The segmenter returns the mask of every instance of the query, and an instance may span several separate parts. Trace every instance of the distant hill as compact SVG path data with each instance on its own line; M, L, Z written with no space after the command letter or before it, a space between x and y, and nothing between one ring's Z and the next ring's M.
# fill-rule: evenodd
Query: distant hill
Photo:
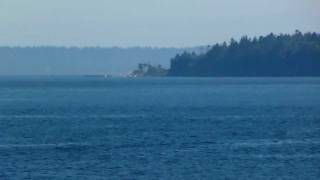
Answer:
M132 48L76 48L50 47L0 47L0 75L35 75L39 74L46 75L68 75L91 74L103 74L107 73L111 74L128 73L136 68L137 64L142 63L159 64L165 67L169 68L170 59L180 52L197 50L196 48L192 49L174 48L142 48L138 47Z
M253 37L255 38L242 37L240 41L231 40L230 43L217 44L211 47L207 53L198 54L198 53L187 53L180 54L171 60L171 66L169 72L169 76L202 76L206 77L227 76L320 76L320 34L314 33L303 33L296 31L293 35L284 34L278 35L270 34L264 37Z

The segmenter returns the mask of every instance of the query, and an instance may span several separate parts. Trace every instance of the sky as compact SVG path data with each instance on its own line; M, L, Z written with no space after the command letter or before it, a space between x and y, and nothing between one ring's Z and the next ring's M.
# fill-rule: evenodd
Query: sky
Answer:
M303 32L310 31L320 32L320 0L0 0L0 46L38 46L42 45L57 46L100 46L105 47L118 46L122 47L141 46L166 47L186 47L212 44L227 41L231 38L237 39L243 35L254 36L265 35L271 32L278 33L292 33L297 29Z

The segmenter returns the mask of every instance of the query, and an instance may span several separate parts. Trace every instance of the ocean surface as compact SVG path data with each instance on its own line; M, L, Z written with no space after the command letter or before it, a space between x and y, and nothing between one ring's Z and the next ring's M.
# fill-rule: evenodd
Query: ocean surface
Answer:
M69 180L132 179L146 180L159 179L185 180L190 179L240 179L292 179L315 180L320 179L320 78L134 78L112 78L108 79L83 77L0 77L0 180L23 179L65 179Z

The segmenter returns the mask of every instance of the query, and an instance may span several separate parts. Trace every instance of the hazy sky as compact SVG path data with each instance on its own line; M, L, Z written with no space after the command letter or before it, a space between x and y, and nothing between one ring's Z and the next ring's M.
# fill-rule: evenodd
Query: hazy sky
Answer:
M184 46L206 45L228 40L232 37L238 38L242 35L264 35L270 32L281 33L292 33L296 29L303 31L315 31L320 32L320 0L0 0L0 45L21 46L34 45L97 46Z

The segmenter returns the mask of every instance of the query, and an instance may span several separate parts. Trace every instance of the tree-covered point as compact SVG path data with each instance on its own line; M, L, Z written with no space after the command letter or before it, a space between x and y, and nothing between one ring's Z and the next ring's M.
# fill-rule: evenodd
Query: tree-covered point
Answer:
M144 63L140 63L142 64L138 64L138 69L134 70L131 75L137 77L157 77L166 76L168 71L168 70L164 68L160 65L155 66L148 64Z
M231 39L230 43L217 44L211 47L209 51L203 54L189 53L180 54L171 60L171 67L169 71L169 76L320 76L320 34L316 33L306 33L304 34L297 30L293 35L286 34L274 35L272 33L264 37L259 37L249 38L245 36L238 41Z

